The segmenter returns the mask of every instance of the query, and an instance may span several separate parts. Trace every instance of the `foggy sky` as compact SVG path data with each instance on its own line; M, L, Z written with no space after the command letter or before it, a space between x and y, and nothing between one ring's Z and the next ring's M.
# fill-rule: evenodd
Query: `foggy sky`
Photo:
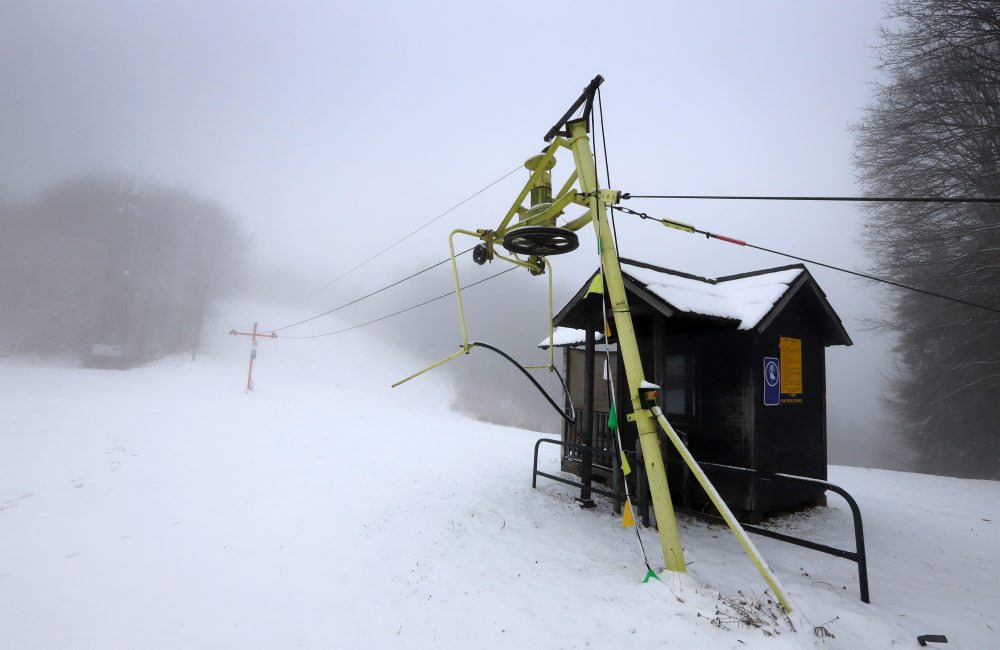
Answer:
M603 94L612 186L632 193L857 194L850 129L869 100L882 7L872 0L820 3L789 1L762 3L474 3L0 2L0 196L22 200L66 177L94 171L135 176L185 187L220 202L241 219L254 239L252 258L263 265L287 267L323 283L513 168L542 147L541 137L596 73L605 75ZM891 340L863 331L862 318L882 308L883 295L870 285L823 269L811 268L857 344L828 351L831 460L861 463L885 439L879 422L881 378ZM861 270L867 262L859 246L863 211L853 204L671 202L631 201L628 206L777 249ZM509 179L305 305L319 310L445 255L450 228L495 227L527 173ZM621 219L618 228L621 254L708 277L791 263L781 258ZM556 261L557 302L563 302L597 264L592 237L586 232L579 252ZM423 295L414 289L393 298L400 305L449 289L446 272ZM443 332L439 348L423 350L429 362L455 349L457 334ZM482 301L511 327L528 327L493 302ZM317 287L288 288L290 303ZM513 282L540 282L521 273Z

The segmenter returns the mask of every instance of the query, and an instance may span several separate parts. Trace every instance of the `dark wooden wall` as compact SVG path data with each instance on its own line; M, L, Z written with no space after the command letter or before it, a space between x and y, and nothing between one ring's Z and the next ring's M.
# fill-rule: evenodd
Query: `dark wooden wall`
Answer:
M665 357L669 354L693 355L696 363L684 379L695 395L695 415L667 412L667 416L675 430L683 434L694 457L700 461L743 467L750 467L751 431L745 412L745 379L748 338L733 332L686 333L672 332L665 318L657 347L658 371L654 382L667 390L669 382L665 374ZM729 506L737 512L750 509L749 480L733 473L709 470L705 472ZM672 464L670 482L677 493L675 500L684 498L680 491L681 467ZM694 503L707 502L707 498L691 478L690 495ZM670 458L680 459L674 450L663 448Z
M667 389L666 360L668 354L692 354L696 362L685 378L695 395L695 414L667 414L674 428L686 435L689 449L698 461L753 469L765 473L780 472L823 479L827 476L825 345L812 295L803 293L793 298L765 331L705 331L705 321L698 324L678 316L667 318L653 311L635 295L629 295L638 343L647 379ZM729 471L706 469L706 473L729 506L738 514L755 518L765 513L801 504L822 496L824 490L785 482L756 480ZM780 336L799 338L802 343L803 387L802 404L763 405L763 357L778 357ZM632 410L623 365L615 354L615 388L623 448L632 456L636 448L637 430L626 418ZM577 408L582 408L583 351L567 350L567 367L570 391ZM596 365L596 412L608 409L603 372L603 353L598 353ZM667 474L675 504L683 503L682 466L668 463ZM709 501L692 477L687 493L696 507ZM665 460L680 460L671 444L662 444Z
M674 327L676 322L657 314L636 317L636 329L646 377L666 390L669 383L666 376L666 358L668 354L694 355L695 363L685 376L686 388L695 392L695 414L666 413L671 425L686 438L689 448L696 459L707 462L750 468L752 420L748 423L744 411L747 362L749 357L750 337L733 332L692 333L687 326ZM750 509L750 479L732 473L708 470L710 479L729 506L739 513ZM683 468L678 454L664 438L662 451L668 463L667 472L673 498L677 505L683 502ZM624 421L622 425L622 440L626 449L634 449L637 436L635 425ZM692 477L689 482L691 499L695 503L708 501ZM632 412L626 386L618 386L619 404L627 405L627 412ZM620 368L621 384L624 384L624 369Z
M793 299L766 330L755 338L750 366L753 374L755 435L752 452L753 468L761 472L780 472L822 479L827 479L827 456L825 351L820 325L809 307L810 296L801 294ZM781 336L799 338L802 346L802 404L763 405L763 357L779 357L779 340ZM823 490L779 481L757 481L752 510L769 511L823 495Z
M617 352L606 353L602 350L595 350L594 406L592 425L593 436L592 443L596 449L614 452L615 448L612 431L607 428L610 399L610 382L604 379L604 366L610 355L610 373L614 373L617 365ZM570 396L576 415L576 421L572 423L563 421L562 430L562 440L575 444L582 444L586 425L584 417L585 397L585 353L583 349L565 348L565 375ZM598 454L593 457L594 478L602 482L608 482L611 472L612 462L609 456ZM563 470L579 475L582 456L578 450L564 450L562 465Z
M566 348L566 370L568 387L573 404L576 409L583 409L585 400L585 354L584 349ZM611 359L611 367L610 372L614 372L617 361L617 352L613 352L609 355L602 350L595 350L594 377L594 410L605 413L609 412L609 396L608 383L604 378L604 369L608 355Z

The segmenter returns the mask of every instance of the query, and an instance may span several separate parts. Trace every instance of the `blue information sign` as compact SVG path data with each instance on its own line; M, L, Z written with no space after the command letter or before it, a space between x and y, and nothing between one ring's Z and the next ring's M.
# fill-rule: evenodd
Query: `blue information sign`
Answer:
M764 406L774 406L780 404L780 367L778 358L774 357L764 357L763 361L764 365Z

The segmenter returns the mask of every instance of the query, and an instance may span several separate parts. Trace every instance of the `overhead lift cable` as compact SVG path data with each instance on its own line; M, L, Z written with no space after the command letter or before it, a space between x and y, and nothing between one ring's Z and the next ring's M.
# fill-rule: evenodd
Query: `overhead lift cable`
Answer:
M360 328L413 310L423 306L450 296L456 293L454 290L449 292L384 316L356 325L338 330L319 334L304 336L285 336L282 338L297 339L311 339L334 335ZM519 267L510 267L510 268L477 281L461 287L464 290L480 284L517 269Z
M605 172L608 188L612 188L610 172L609 160L606 141L606 132L604 122L604 112L600 88L598 88L597 95L600 123L602 149L605 165ZM615 215L616 206L613 204L609 206L610 210L611 225L616 247L619 245L616 228ZM594 143L595 151L595 162L596 160L596 136Z
M364 300L405 282L444 264L449 262L451 257L444 259L410 275L348 302L318 314L284 326L264 331L275 332L291 328L317 319L335 312ZM456 257L463 255L474 249L469 248L456 255Z
M634 525L634 513L627 477L630 471L622 441L620 428L617 421L617 397L611 370L612 365L609 346L605 345L605 361L608 371L610 403L612 408L615 439L621 459L620 468L626 498L623 507L627 510L623 522L631 521L636 538L647 572L643 582L647 582L651 579L661 580L650 563L638 526ZM605 167L605 175L608 188L612 187L604 121L604 113L600 87L596 92L598 106L601 143ZM610 333L610 328L605 291L603 289L606 285L603 258L600 254L600 246L598 241L598 255L602 284L602 314L605 335ZM615 219L616 206L612 203L609 207L612 235L616 249L619 245ZM594 146L595 172L597 172L597 138L595 133ZM595 173L597 186L600 187L599 173ZM618 271L622 273L620 258L618 256ZM592 130L597 130L592 116L591 120ZM612 424L610 414L608 426Z
M520 170L523 166L519 165L503 175L451 207L426 222L420 226L336 277L314 291L290 305L286 309L296 306L316 295L333 285L348 275L361 268L409 238L478 196L509 177Z
M970 197L861 197L839 196L769 196L725 195L643 195L628 193L624 193L620 196L623 200L634 199L667 199L690 200L753 200L776 201L861 202L888 203L973 203L1000 204L1000 198Z
M923 294L996 313L1000 313L1000 309L920 288L818 261L760 246L741 240L699 229L689 224L669 219L661 219L619 205L618 209L627 214L640 217L640 219L657 221L670 228L684 232L703 235L707 238L714 239L804 262L903 289Z
M569 414L559 406L534 377L529 373L525 367L503 351L491 345L477 341L472 341L469 347L480 347L493 351L517 367L529 380L563 419L571 423L576 421L574 410L570 409L573 414ZM330 332L306 336L286 336L282 338L299 339L311 339L329 336L360 328L413 310L449 296L454 295L455 290L387 315L353 326ZM360 301L367 297L396 285L451 260L448 258L443 261L376 291L332 310L286 327L290 327L319 317ZM518 267L511 267L503 271L462 287L463 290L477 285L514 270ZM564 379L557 369L552 367L562 386L564 394L572 403L572 399ZM459 254L468 253L471 248Z

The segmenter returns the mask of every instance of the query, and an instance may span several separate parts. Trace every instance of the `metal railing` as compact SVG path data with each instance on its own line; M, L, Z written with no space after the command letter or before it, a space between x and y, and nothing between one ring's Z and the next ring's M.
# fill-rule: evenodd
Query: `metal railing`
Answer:
M851 510L854 524L855 550L850 551L803 539L750 524L741 524L745 531L855 562L858 566L860 599L865 603L870 603L867 562L861 513L856 501L844 488L824 480L781 473L766 474L747 468L704 462L698 462L704 468L741 473L761 481L780 480L816 486L832 491L844 498ZM541 443L549 443L577 453L588 451L585 446L554 439L542 438L535 442L532 477L532 487L537 489L537 477L541 476L568 485L582 488L585 484L538 470L538 454ZM647 496L644 463L637 443L636 458L637 504L644 526L649 526L649 500ZM592 492L612 499L615 504L615 512L619 512L626 499L619 480L615 480L612 490L595 487L591 487ZM620 473L618 454L605 449L591 448L594 457L609 457L614 471L613 477L617 479ZM721 517L685 508L687 514L721 522ZM670 460L672 465L680 460ZM685 479L685 492L688 483Z
M537 440L534 446L534 455L532 475L532 488L537 488L537 477L540 476L568 485L581 488L586 487L582 482L574 481L538 470L538 458L539 448L542 443L549 443L580 454L589 450L586 446L570 443L555 439L542 438ZM610 490L590 485L590 491L610 498L615 502L616 512L624 502L624 497L616 482L614 489ZM610 459L610 465L613 469L614 476L618 475L618 468L619 462L615 453L603 449L591 448L590 451L595 458L606 457Z
M699 461L699 465L703 468L727 471L741 474L761 481L778 480L821 487L834 492L844 498L851 510L854 524L855 550L850 551L833 547L809 540L799 538L751 524L741 524L746 531L837 557L854 561L858 566L858 572L860 599L865 603L870 603L867 562L862 519L859 506L854 498L842 487L824 480L782 473L763 473L749 468ZM722 521L721 517L689 508L684 509L689 514L714 521ZM648 499L640 497L638 502L644 525L648 525ZM640 477L644 475L644 466L641 460L635 464L639 467ZM671 459L668 463L683 465L679 459ZM685 480L685 492L689 482ZM686 479L687 469L684 465Z
M767 537L856 562L858 567L860 599L865 603L870 603L866 553L862 520L858 504L848 492L841 487L823 480L780 473L768 474L756 474L760 480L771 480L775 479L820 486L836 493L845 499L851 510L853 518L856 548L853 552L798 538L774 531L750 525L743 525L745 530Z
M610 468L610 463L597 462L599 457L609 460L613 454L615 446L614 437L614 432L607 427L608 411L594 411L590 428L593 433L593 452L596 466ZM575 445L581 449L565 449L564 458L580 461L582 457L584 424L584 409L575 408L575 423L564 427L565 442ZM597 452L607 452L602 455Z

